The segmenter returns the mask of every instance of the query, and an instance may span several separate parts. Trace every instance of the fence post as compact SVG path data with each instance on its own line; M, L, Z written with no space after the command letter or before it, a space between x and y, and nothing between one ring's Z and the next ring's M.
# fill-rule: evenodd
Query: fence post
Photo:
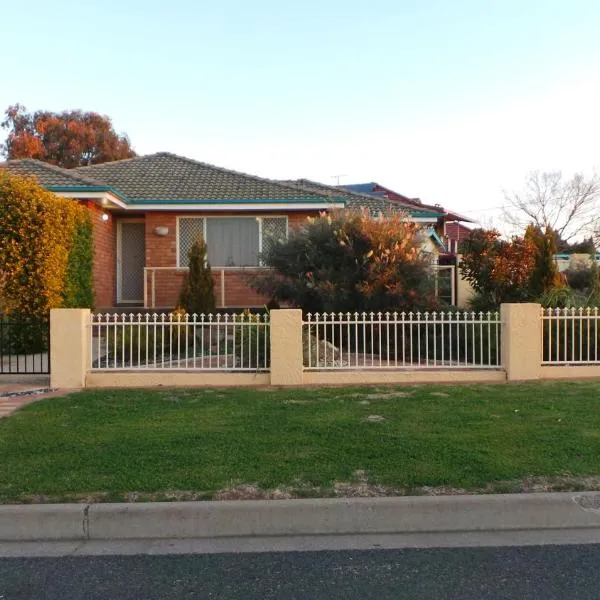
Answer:
M501 304L501 342L502 364L506 371L507 379L514 381L539 379L541 375L542 347L542 334L541 305L536 303L528 303L514 304Z
M302 316L302 311L298 309L280 309L270 311L270 344L271 366L270 374L272 385L297 385L302 384L303 378Z
M85 387L87 373L90 363L90 337L91 329L89 325L90 309L51 309L50 314L50 330L51 388L74 388L79 389Z

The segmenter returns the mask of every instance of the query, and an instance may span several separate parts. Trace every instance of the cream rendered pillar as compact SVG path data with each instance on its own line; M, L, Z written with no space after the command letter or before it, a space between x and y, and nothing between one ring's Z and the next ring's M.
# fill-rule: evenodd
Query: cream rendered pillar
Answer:
M90 315L90 309L52 309L50 315L50 346L51 388L60 388L80 389L85 387L87 371L90 367L90 337L91 329L89 325Z
M541 305L536 303L524 303L520 304L501 304L501 341L502 363L506 371L508 380L517 381L540 379L541 373L542 349L542 332Z
M302 311L298 309L280 309L270 311L271 374L271 385L300 385L303 381L303 357L302 334Z

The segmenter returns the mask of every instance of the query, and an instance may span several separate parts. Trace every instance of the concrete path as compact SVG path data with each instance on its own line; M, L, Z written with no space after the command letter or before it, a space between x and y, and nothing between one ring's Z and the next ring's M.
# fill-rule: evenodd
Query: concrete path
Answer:
M0 375L0 418L9 416L15 411L23 406L41 399L45 398L65 395L72 390L52 390L50 387L50 377L47 375Z
M48 389L50 386L50 376L46 375L32 374L33 375L15 374L0 374L0 397L20 392L33 391L41 389Z

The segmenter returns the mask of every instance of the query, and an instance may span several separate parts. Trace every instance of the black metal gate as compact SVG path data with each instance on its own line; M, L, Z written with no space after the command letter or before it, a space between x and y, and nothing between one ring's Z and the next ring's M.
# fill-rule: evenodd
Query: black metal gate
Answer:
M49 320L14 316L0 313L0 374L50 374L50 333Z

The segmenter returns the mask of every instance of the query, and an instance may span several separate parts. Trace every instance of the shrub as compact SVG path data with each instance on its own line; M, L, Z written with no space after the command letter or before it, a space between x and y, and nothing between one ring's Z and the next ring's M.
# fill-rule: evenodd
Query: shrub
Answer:
M84 306L91 306L91 270L84 272L91 263L91 225L88 210L75 201L57 197L37 184L34 179L12 176L0 169L0 262L2 273L0 280L0 295L3 309L12 314L46 319L49 309L85 301ZM82 291L76 289L80 282L83 286Z
M27 354L47 352L49 348L49 324L47 320L40 319L14 314L10 315L0 314L0 347L5 354Z
M581 269L568 269L563 272L569 286L571 288L582 292L589 288L591 284L591 269L587 268Z
M69 308L92 308L94 304L93 287L93 227L90 213L82 213L74 228L68 259L66 271L63 306Z
M460 266L461 277L470 283L476 292L470 304L472 309L485 311L494 310L504 302L523 302L535 300L552 288L561 287L561 280L553 258L555 253L555 234L550 230L543 232L530 225L522 237L516 235L510 240L503 240L497 230L474 229L462 243L460 250L463 256Z
M250 283L257 291L279 302L289 303L302 308L306 312L423 309L434 307L437 302L434 295L433 277L427 257L421 247L422 232L418 224L408 221L405 216L397 214L374 218L366 212L346 211L308 219L301 229L291 232L288 240L272 240L262 257L263 262L272 269L251 277Z
M541 296L540 301L543 306L548 308L595 307L600 306L600 270L597 264L593 263L589 269L582 270L585 274L585 287L573 286L561 286L550 289ZM581 271L575 271L572 273L577 273ZM583 282L583 278L579 282Z
M179 303L181 307L190 314L207 314L214 313L216 305L214 289L214 281L212 277L211 269L206 257L207 249L205 241L201 238L192 245L188 254L189 262L189 270L184 279L181 290Z

